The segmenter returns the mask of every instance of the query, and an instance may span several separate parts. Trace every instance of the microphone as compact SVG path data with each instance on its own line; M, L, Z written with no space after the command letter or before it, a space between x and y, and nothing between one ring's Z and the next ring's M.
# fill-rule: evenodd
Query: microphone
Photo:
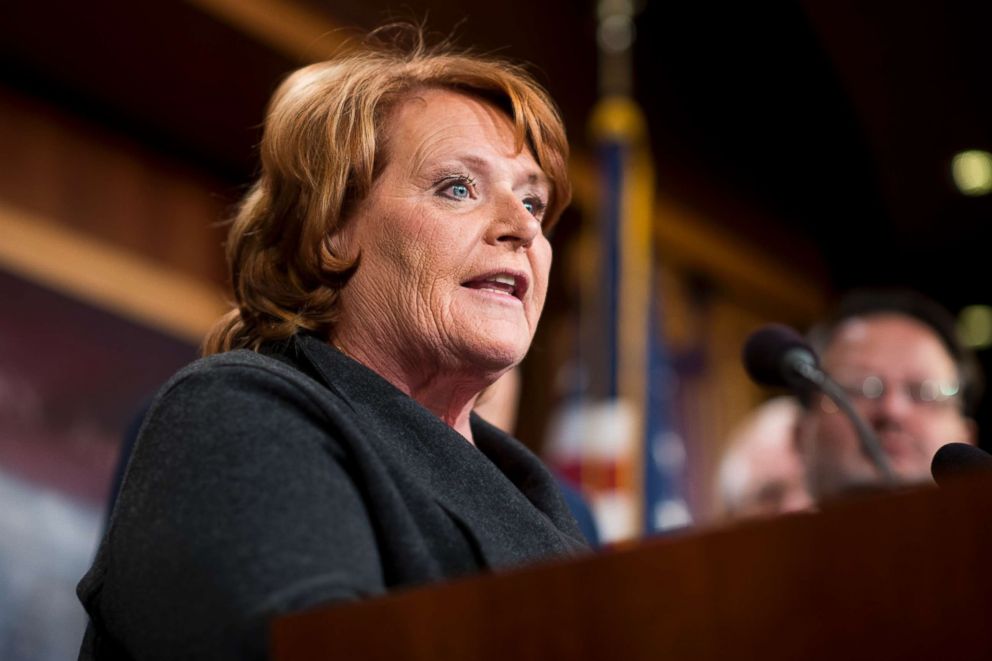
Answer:
M809 390L811 385L816 386L817 381L823 373L818 369L818 360L813 350L797 332L788 326L777 324L768 324L754 332L748 337L743 347L742 358L746 370L753 380L762 385L792 389Z
M992 455L972 445L964 443L950 443L941 447L934 456L931 465L931 473L939 486L944 487L948 483L961 476L980 474L992 474Z
M816 389L830 398L852 423L859 439L861 451L874 465L887 484L895 484L895 477L888 460L875 434L855 409L841 387L832 380L827 373L820 369L818 359L814 351L794 329L780 324L770 324L760 328L749 336L743 347L742 358L746 371L753 380L762 385L787 388L800 395L806 395Z

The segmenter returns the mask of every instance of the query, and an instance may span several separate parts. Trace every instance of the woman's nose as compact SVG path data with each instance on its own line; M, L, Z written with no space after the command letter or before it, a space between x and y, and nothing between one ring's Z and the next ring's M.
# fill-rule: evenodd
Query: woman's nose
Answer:
M495 212L494 221L492 225L491 232L496 241L500 243L512 244L515 248L528 248L541 232L541 223L519 198L509 196L505 199L501 200Z

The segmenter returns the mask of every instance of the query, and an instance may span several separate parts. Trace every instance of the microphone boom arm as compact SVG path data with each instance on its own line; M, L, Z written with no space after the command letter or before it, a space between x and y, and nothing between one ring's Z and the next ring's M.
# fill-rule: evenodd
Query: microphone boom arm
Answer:
M803 379L816 385L845 415L852 423L859 439L862 451L873 463L886 482L891 485L896 484L895 476L887 457L874 433L857 412L840 386L814 364L805 360L793 360L791 366Z

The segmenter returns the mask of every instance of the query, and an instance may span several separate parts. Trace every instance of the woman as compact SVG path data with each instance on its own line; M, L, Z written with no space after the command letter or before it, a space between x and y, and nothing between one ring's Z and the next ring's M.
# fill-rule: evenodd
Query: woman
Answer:
M78 591L91 617L82 658L239 658L264 656L266 624L275 615L325 602L371 596L393 589L577 552L585 546L549 475L523 446L470 413L480 392L524 358L543 306L552 252L545 235L569 200L564 129L549 98L524 72L501 62L425 49L421 43L405 53L383 48L304 68L288 78L270 102L261 150L262 170L229 232L228 256L238 305L206 340L206 358L181 371L161 390L144 423L105 541Z

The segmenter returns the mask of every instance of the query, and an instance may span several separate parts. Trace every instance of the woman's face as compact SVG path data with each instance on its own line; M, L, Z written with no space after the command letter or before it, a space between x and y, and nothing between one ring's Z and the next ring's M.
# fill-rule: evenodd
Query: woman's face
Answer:
M529 346L543 307L552 254L540 224L551 187L529 150L515 151L511 121L495 107L470 97L445 90L424 90L399 103L388 117L385 148L387 163L370 194L337 237L339 249L351 257L361 250L361 265L341 294L342 316L336 338L346 349L405 370L475 370L491 377L522 360Z

